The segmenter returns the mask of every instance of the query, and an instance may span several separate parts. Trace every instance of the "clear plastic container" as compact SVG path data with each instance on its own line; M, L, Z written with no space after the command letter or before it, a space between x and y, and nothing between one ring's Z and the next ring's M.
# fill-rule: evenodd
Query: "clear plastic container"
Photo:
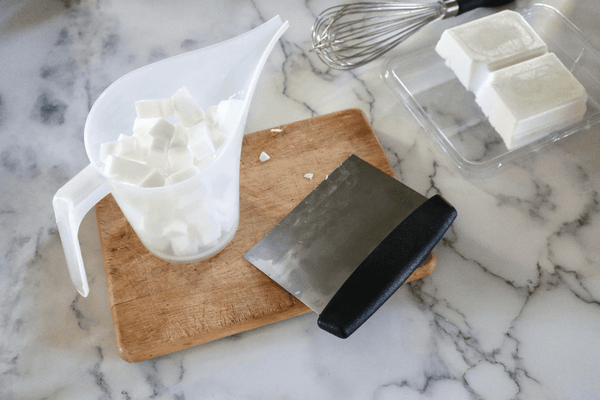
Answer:
M510 162L527 155L563 138L591 127L600 121L600 54L589 42L579 29L554 8L539 3L529 7L515 10L522 15L548 46L548 51L554 53L573 74L586 89L588 97L586 113L581 120L561 128L534 142L519 148L508 150L496 130L492 127L476 102L474 94L465 89L432 46L387 60L383 66L382 77L386 83L417 119L431 138L453 162L463 175L469 178L483 178L491 175Z
M268 56L289 24L277 16L254 29L229 40L201 49L166 59L130 72L110 85L96 101L87 117L84 133L84 141L90 164L57 191L53 200L55 215L71 279L81 295L88 296L89 287L77 236L82 217L102 198L111 193L130 224L146 248L155 255L168 261L189 262L209 258L223 249L234 238L239 222L239 172L241 148L245 123L256 84ZM242 104L237 113L233 113L227 123L231 125L230 136L212 163L199 169L194 176L175 184L153 188L134 186L119 182L104 174L104 164L100 159L100 147L102 143L116 141L121 133L130 134L136 116L135 102L139 100L168 98L184 85L189 89L197 103L205 109L224 100L234 100Z

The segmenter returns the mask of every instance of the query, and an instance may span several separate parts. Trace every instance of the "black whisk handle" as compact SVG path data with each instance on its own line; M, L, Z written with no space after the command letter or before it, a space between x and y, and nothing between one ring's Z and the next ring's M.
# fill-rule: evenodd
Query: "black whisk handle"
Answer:
M510 3L514 0L457 0L458 5L459 9L457 15L459 15L477 8L484 7L499 7Z

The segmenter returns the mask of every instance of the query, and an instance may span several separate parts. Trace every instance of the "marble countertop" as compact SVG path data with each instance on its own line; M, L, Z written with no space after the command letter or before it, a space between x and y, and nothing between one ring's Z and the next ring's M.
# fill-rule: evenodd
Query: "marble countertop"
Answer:
M398 102L380 77L380 61L350 72L331 71L310 52L310 28L316 15L333 1L191 1L30 0L0 2L0 315L0 399L491 399L600 399L600 148L599 125L549 146L484 179L466 179L425 135L415 118ZM70 282L51 204L54 193L88 163L83 144L83 127L92 103L108 85L129 71L155 61L225 40L255 27L278 14L291 25L269 57L258 83L245 130L251 132L348 108L363 110L386 152L399 180L426 196L441 194L457 208L459 217L435 251L439 264L430 277L404 285L354 336L342 341L318 329L314 312L137 364L126 363L118 355L110 312L94 212L84 217L80 238L90 284L90 296L81 297ZM600 49L600 7L596 0L550 0ZM405 45L416 46L439 37L443 22L420 33ZM517 7L530 2L517 0Z

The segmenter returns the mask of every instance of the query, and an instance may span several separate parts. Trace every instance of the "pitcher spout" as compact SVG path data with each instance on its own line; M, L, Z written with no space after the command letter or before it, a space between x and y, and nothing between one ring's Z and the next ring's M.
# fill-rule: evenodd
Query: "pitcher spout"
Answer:
M237 86L241 89L233 95L233 98L239 98L243 100L243 107L241 111L241 117L237 124L236 131L244 129L246 122L249 109L259 77L263 69L267 59L280 38L289 26L288 22L282 22L278 15L267 22L256 28L244 34L230 40L232 43L225 42L221 45L227 46L231 46L231 51L236 52L240 58L238 66L234 69L226 73L223 77L223 81L227 80L232 83L232 88Z

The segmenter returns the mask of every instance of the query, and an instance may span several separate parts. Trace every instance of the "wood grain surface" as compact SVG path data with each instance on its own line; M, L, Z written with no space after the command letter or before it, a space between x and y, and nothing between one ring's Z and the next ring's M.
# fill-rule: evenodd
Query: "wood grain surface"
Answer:
M351 154L355 154L393 177L393 171L369 124L360 110L350 109L246 135L243 142L240 177L240 223L235 238L224 250L208 260L190 263L175 263L162 260L147 251L134 232L110 194L96 205L96 213L107 283L107 287L118 348L122 358L129 362L137 362L191 347L312 311L243 258L246 252ZM407 281L418 279L430 274L437 264L432 253L429 258ZM264 150L272 159L262 163L258 157ZM313 173L312 179L304 178L307 173Z

